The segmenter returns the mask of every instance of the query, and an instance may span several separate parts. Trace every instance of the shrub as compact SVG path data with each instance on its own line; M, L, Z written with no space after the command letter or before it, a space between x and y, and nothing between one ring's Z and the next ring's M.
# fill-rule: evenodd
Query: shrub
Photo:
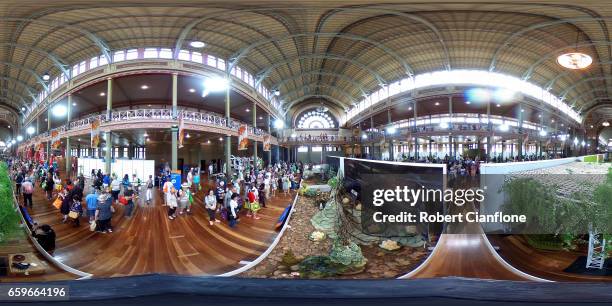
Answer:
M0 161L0 243L3 243L10 239L20 231L20 217L14 207L14 202L12 186L13 185L9 178L8 168L6 163Z

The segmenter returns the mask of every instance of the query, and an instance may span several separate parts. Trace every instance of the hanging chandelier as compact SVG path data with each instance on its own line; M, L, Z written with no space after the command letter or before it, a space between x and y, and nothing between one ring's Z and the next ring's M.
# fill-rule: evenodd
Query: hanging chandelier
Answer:
M580 36L580 32L577 28L576 35L576 42L574 52L571 52L559 55L557 58L557 63L562 66L566 68L575 70L582 69L589 67L593 63L592 57L584 53L578 51L579 42Z
M604 121L602 124L602 126L606 127L610 126L610 123L608 121Z
M587 68L592 64L592 60L591 56L583 53L577 52L571 52L573 53L568 53L560 55L557 59L557 63L562 66L569 69L574 69L574 70Z

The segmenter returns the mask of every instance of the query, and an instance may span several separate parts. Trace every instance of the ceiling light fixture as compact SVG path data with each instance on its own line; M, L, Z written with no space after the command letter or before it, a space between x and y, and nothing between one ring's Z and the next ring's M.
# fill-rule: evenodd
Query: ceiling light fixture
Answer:
M602 121L602 126L606 127L610 126L610 123L608 121L604 121L603 123Z
M244 110L247 112L250 112L250 109L248 108Z
M202 48L206 46L206 44L204 42L200 41L191 41L190 44L191 47L196 48Z
M73 102L72 105L73 106L75 107L77 105L76 102Z
M26 133L29 135L33 135L35 132L35 128L32 126L31 126L26 129Z
M141 88L142 90L146 90L149 89L149 86L145 84L146 85L142 85Z
M441 104L439 102L435 102L435 106L439 106Z
M191 93L195 93L197 91L193 88L190 88L188 91Z
M582 69L589 67L593 63L592 57L584 53L578 52L571 52L573 53L568 53L558 56L557 61L558 64L566 68L575 70Z
M48 73L44 73L42 76L42 78L45 82L46 81L50 80L50 75Z
M592 57L584 53L578 51L579 36L580 34L577 29L576 38L576 46L574 52L571 52L559 55L557 58L557 63L562 66L566 68L575 70L582 69L589 67L593 63Z
M99 96L103 96L102 97L106 95L106 93L105 92L101 92L99 95Z

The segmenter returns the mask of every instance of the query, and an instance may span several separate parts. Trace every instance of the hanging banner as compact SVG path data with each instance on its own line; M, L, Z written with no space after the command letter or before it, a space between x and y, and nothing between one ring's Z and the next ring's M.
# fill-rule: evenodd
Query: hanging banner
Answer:
M246 150L248 146L248 141L247 137L248 133L248 129L246 124L242 124L239 126L238 133L238 150Z
M179 115L178 140L178 147L181 148L183 147L184 138L185 134L184 123L183 113L181 113L180 117Z
M51 131L51 143L52 141L51 147L54 149L59 149L61 145L61 140L59 136L59 132L58 130L55 130Z
M101 141L100 136L101 138L100 127L101 122L99 119L95 119L91 124L91 148L95 148L99 147Z
M266 151L266 152L271 150L271 139L270 135L264 135L263 138L263 150Z

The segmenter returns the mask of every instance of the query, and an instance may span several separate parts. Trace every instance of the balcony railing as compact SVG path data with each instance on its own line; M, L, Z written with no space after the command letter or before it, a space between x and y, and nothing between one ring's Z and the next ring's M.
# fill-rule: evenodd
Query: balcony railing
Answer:
M131 110L121 110L113 111L110 118L112 122L167 120L174 120L172 109L133 109ZM182 110L177 114L184 117L185 122L196 123L208 126L220 128L228 128L233 131L237 131L241 124L248 124L231 118L229 128L227 125L226 117L213 113ZM98 118L102 123L106 122L107 114L97 114L88 117L76 119L68 124L70 130L89 128L93 122ZM248 126L248 133L252 135L260 136L268 134L260 128L254 129L252 126ZM66 132L66 124L51 130L53 131L57 130L61 133ZM48 131L40 133L38 137L49 137L50 133Z

